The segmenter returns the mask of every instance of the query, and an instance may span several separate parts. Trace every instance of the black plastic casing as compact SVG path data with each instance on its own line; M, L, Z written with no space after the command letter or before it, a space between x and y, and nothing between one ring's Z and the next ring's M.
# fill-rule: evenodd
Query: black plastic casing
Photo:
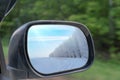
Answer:
M65 74L69 74L70 73L83 71L89 68L93 62L94 60L94 45L93 40L89 31L85 26L85 25L78 23L74 22L62 21L50 20L46 20L40 21L42 20L38 21L40 20L36 21L33 21L25 24L16 30L12 36L10 41L9 48L9 59L8 70L9 70L12 77L16 79L24 79L33 78L48 77L61 75ZM32 25L36 25L40 24L38 25L43 24L58 24L71 25L76 27L80 29L85 35L88 43L89 51L89 58L87 64L81 68L76 69L67 71L59 72L51 74L43 74L36 71L31 64L28 56L27 49L27 34L29 29Z

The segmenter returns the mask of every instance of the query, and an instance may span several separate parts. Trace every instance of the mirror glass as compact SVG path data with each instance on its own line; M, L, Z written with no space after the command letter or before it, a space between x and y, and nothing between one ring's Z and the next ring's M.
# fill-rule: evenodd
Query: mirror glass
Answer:
M83 32L78 28L74 26L69 25L53 24L42 24L38 25L33 25L29 28L27 36L27 50L29 58L30 61L33 68L37 71L43 74L48 74L60 72L76 69L83 67L87 62L88 61L89 53L87 41L85 36Z

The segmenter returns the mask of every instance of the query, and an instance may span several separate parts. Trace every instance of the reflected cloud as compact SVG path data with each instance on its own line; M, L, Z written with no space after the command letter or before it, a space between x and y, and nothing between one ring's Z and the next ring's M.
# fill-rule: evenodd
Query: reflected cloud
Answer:
M47 41L60 40L66 40L70 38L67 36L60 36L62 37L58 36L42 36L40 37L31 37L30 36L29 41Z

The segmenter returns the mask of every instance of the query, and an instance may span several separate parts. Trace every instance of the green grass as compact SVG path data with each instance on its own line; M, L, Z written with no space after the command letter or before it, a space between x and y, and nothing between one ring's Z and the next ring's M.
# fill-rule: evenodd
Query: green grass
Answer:
M9 56L8 55L8 46L4 46L3 49L5 57Z
M116 61L117 62L111 61L105 61L95 60L95 61L91 68L84 72L71 74L72 75L68 75L68 78L70 78L70 80L120 80L120 63Z
M8 47L9 43L7 42L9 42L7 38L7 40L5 39L2 40L3 49L5 57L8 57Z

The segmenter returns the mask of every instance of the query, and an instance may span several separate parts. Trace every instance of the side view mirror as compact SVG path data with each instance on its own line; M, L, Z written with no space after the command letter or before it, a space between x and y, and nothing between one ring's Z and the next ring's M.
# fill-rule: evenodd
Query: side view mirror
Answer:
M92 38L90 33L86 26L82 24L74 22L58 21L49 20L47 21L33 21L25 24L16 30L11 38L9 46L9 59L8 70L9 70L12 77L16 79L34 78L45 77L54 76L72 73L75 72L80 72L85 70L89 68L93 62L94 58L94 47Z

